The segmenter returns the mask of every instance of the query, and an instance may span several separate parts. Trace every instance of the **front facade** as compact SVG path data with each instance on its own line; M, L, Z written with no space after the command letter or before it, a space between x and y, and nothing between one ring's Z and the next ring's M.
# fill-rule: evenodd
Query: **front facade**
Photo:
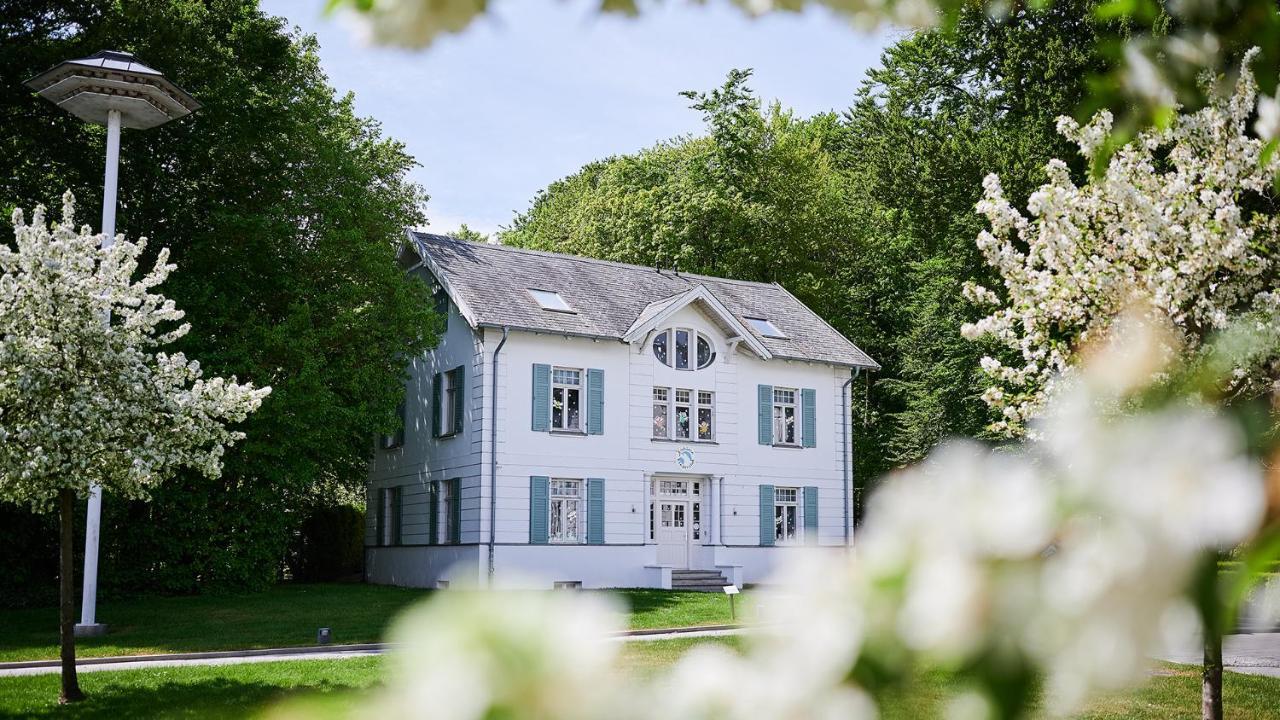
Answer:
M437 287L438 307L448 309L448 325L437 347L411 364L402 434L381 439L370 470L365 574L370 582L429 587L455 582L491 582L496 586L669 587L681 570L713 570L735 584L760 581L797 546L844 546L850 537L852 444L847 421L852 377L878 366L778 285L727 280L411 233L404 261L407 270Z

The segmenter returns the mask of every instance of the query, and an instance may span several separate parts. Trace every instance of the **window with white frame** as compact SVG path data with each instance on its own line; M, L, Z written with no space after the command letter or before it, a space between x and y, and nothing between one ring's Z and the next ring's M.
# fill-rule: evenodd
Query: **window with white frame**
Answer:
M585 534L583 481L579 479L551 479L549 483L549 508L548 541L555 543L581 543Z
M436 487L437 496L436 509L436 516L437 537L433 539L436 543L443 544L450 543L452 536L452 530L451 523L453 515L451 511L451 503L453 499L450 494L450 482L437 482Z
M457 380L457 370L440 373L441 390L440 397L440 404L438 410L440 414L439 425L441 436L452 435L460 430L460 419L457 415L457 394L459 390Z
M775 487L774 504L775 543L781 544L798 541L801 537L802 525L800 516L799 495L799 489L792 487Z
M715 347L709 337L690 328L674 328L661 331L653 338L652 347L655 358L664 365L680 370L689 370L702 369L711 365L716 357Z
M747 323L755 330L765 337L776 338L786 338L787 336L772 322L768 318L752 317L744 317Z
M654 387L653 392L653 413L652 438L660 439L713 441L715 437L715 392L682 388Z
M697 421L696 426L697 440L712 440L714 436L714 393L709 391L697 391L696 417Z
M582 371L578 369L557 368L553 368L552 379L551 408L551 429L563 431L581 431L583 427L582 418Z
M773 443L784 445L798 445L799 441L797 429L797 391L792 388L773 388Z
M653 392L653 416L652 437L657 438L669 438L669 431L668 417L669 413L669 399L670 389L663 387L654 387Z

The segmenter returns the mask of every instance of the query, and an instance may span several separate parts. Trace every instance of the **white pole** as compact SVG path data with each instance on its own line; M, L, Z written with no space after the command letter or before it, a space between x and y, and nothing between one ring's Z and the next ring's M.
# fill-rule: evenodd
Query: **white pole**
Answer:
M102 632L95 621L96 609L96 593L102 496L100 485L93 485L90 489L90 495L87 506L82 603L81 629L87 634ZM107 140L102 217L102 248L110 248L114 243L121 114L113 109L108 111Z

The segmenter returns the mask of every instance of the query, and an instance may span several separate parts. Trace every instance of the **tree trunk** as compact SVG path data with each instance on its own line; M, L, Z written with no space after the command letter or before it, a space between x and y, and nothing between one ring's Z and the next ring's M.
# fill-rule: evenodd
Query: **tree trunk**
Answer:
M72 490L63 488L59 493L60 509L60 603L61 681L60 703L68 703L82 700L84 696L79 687L76 669L74 628L75 618L74 548L74 534L73 529L75 496Z
M1222 653L1222 635L1216 628L1205 627L1202 679L1202 720L1223 720L1223 709L1222 686L1223 676Z

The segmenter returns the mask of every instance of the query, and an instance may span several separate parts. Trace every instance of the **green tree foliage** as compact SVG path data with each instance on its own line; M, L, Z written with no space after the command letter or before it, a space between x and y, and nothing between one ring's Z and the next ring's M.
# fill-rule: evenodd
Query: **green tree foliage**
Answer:
M290 33L281 20L263 15L253 0L124 0L108 3L43 0L0 0L0 61L10 82L0 84L0 205L56 200L69 182L94 226L100 203L105 134L33 95L17 82L59 62L105 48L127 50L161 70L205 105L197 114L155 129L122 133L118 227L130 236L149 235L152 249L168 247L181 269L165 286L195 328L179 348L201 359L208 371L276 388L244 429L249 438L228 457L223 478L213 481L187 473L163 488L146 505L105 497L102 580L110 588L188 591L207 586L255 586L274 580L291 535L310 506L324 503L334 487L360 485L374 432L394 427L394 409L401 398L405 358L432 344L438 326L426 288L405 279L394 258L404 225L421 223L425 194L405 176L414 163L400 143L384 138L377 123L354 114L351 97L337 97L321 71L313 38Z
M502 236L505 243L746 279L780 282L885 366L856 408L858 472L861 478L875 477L890 467L918 460L944 435L978 435L987 420L974 370L980 349L960 338L959 327L974 311L960 296L962 282L989 274L973 242L983 223L974 211L986 173L999 172L1011 194L1022 199L1043 180L1043 165L1053 156L1071 156L1054 127L1055 117L1073 112L1084 96L1086 76L1106 68L1092 17L1093 0L1062 0L1041 11L1019 8L998 21L979 11L964 12L951 30L914 34L891 47L863 81L847 113L798 118L775 103L764 110L746 85L750 72L732 71L723 87L706 94L686 93L707 122L707 134L660 143L639 153L597 161L546 188Z

